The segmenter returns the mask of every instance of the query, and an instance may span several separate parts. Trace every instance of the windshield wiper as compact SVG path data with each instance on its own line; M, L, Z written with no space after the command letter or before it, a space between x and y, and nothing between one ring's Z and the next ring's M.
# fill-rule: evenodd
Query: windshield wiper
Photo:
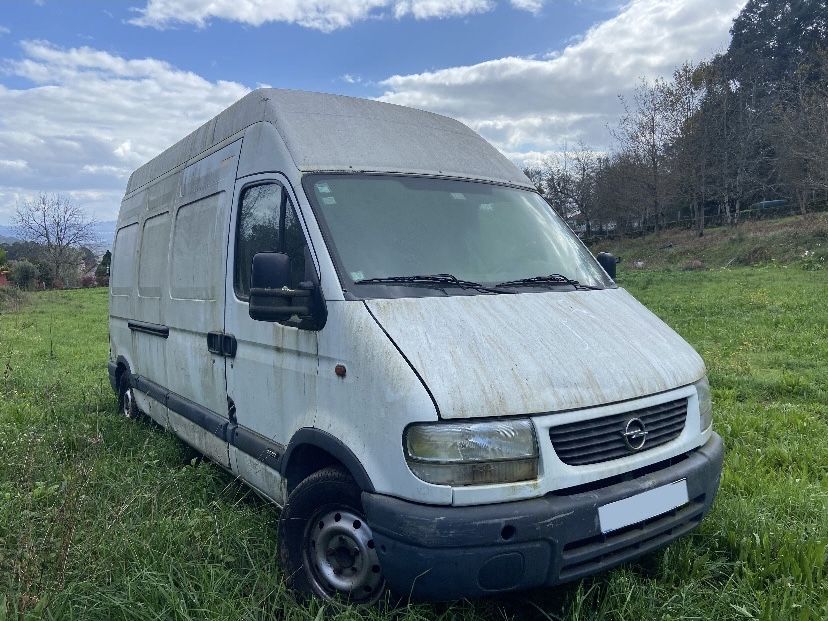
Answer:
M473 289L478 291L502 294L509 294L513 292L503 290L493 287L489 287L476 282L460 279L451 274L441 273L442 274L422 275L398 276L377 277L357 280L354 284L401 284L430 286L435 288L456 287L463 289Z
M600 290L604 288L583 284L578 281L565 276L561 274L554 273L552 274L532 277L501 282L495 286L500 287L531 286L556 285L569 285L581 290Z

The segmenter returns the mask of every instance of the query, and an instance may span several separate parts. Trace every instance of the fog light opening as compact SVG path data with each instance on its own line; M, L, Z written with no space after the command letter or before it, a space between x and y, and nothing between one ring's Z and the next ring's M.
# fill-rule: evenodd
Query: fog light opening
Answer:
M516 528L512 525L508 524L502 528L501 533L501 538L504 540L509 540L513 538L516 533Z

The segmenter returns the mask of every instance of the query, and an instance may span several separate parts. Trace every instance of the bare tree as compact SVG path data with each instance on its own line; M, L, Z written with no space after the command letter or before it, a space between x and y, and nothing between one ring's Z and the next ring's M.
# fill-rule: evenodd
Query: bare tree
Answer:
M625 112L620 120L618 128L612 132L621 147L621 151L632 155L646 174L642 180L647 192L647 200L651 208L656 232L664 225L664 190L666 170L665 161L667 145L671 137L671 123L666 83L660 79L651 84L643 79L633 94L632 106L625 98L621 97Z
M96 239L94 231L95 221L87 217L83 209L79 206L67 195L40 193L37 197L22 202L16 209L15 220L22 236L29 241L36 242L44 247L45 258L53 273L53 278L59 278L65 266L77 260L77 248L85 244L95 243Z
M565 148L560 158L559 169L557 175L557 190L562 199L571 206L573 213L577 214L583 222L586 236L590 237L592 233L592 226L596 217L597 200L596 193L596 173L599 163L599 155L581 140L573 151Z
M706 200L710 154L710 130L701 111L706 98L706 90L704 81L705 65L696 65L686 62L674 72L672 82L666 85L665 94L669 136L668 156L670 167L670 184L673 196L678 202L678 207L687 206L695 223L698 235L703 236L705 223L704 208Z

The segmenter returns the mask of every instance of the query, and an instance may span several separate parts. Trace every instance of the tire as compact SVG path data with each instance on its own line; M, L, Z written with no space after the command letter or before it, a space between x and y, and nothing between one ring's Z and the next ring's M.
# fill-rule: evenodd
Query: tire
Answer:
M313 595L327 601L340 599L350 603L375 604L385 595L386 588L370 528L365 522L360 500L361 490L350 475L339 467L329 467L314 473L301 482L290 495L280 517L279 526L279 549L282 565L287 574L288 585L300 594Z
M124 371L121 375L119 381L118 404L119 412L127 418L132 419L137 419L141 414L135 402L134 395L134 391L130 384L128 372Z

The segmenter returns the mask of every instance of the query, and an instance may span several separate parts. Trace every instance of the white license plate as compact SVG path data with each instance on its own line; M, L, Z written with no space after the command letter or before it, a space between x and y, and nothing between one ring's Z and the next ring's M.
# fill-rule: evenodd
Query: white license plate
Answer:
M684 505L689 502L686 479L682 479L673 483L655 488L642 493L607 504L598 508L599 520L602 533L607 533L657 516Z

